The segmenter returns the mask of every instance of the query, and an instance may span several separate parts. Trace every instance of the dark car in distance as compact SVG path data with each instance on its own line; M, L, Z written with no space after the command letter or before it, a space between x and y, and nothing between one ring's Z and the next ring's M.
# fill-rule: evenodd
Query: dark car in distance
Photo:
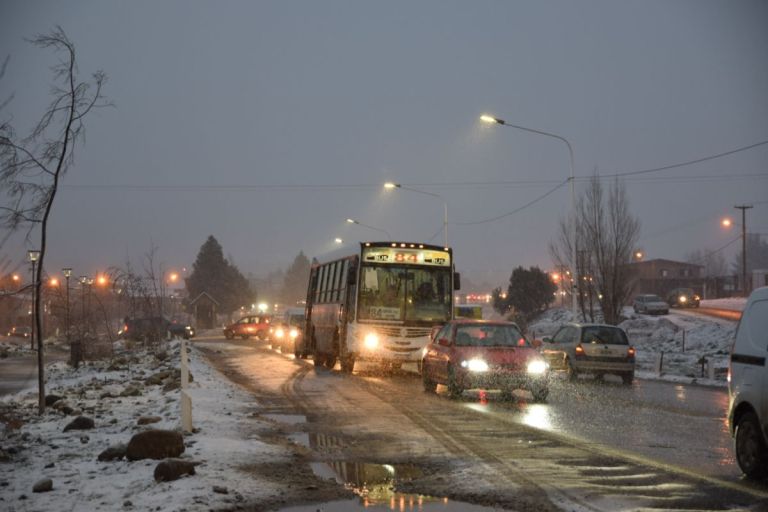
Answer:
M195 336L195 329L191 326L175 319L171 320L158 316L156 317L130 318L124 319L123 327L118 334L123 338L137 341L148 339L180 338L189 339Z
M546 400L549 389L549 370L546 362L524 336L516 324L509 322L496 322L476 320L453 320L444 325L435 335L432 342L425 347L421 365L422 378L425 391L434 392L438 384L445 384L451 397L458 397L465 389L501 389L503 399L510 399L514 390L519 389L529 391L537 403Z
M12 337L29 338L31 335L31 328L27 326L14 326L7 332L7 336Z
M676 288L669 292L667 296L667 302L671 308L672 307L687 308L687 307L694 308L698 308L700 304L700 298L691 288Z

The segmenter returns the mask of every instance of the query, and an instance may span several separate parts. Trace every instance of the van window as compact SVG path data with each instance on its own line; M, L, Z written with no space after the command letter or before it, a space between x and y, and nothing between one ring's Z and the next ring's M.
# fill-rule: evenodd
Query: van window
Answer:
M744 330L744 334L748 337L751 348L764 353L768 348L768 300L761 300L753 302L747 311L745 311L740 328Z

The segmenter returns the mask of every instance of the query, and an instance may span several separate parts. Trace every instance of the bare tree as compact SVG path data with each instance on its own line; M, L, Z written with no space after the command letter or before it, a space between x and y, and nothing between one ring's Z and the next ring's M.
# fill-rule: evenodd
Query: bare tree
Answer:
M30 42L40 48L51 49L59 56L59 60L51 69L55 82L51 90L52 101L30 134L25 137L19 137L9 120L0 121L0 186L9 206L0 206L0 220L10 231L27 227L27 238L31 239L32 231L39 227L39 258L33 282L34 286L36 328L38 337L39 411L43 412L45 406L44 395L43 352L40 307L40 291L47 246L47 231L49 219L60 182L74 162L74 147L85 138L84 118L95 108L108 105L101 93L107 76L101 71L95 72L89 81L79 81L74 44L69 40L62 28L58 26L48 34L35 36ZM9 99L0 104L0 109L8 104Z
M634 285L629 263L639 237L640 224L638 219L630 213L626 190L622 182L614 180L606 192L598 175L594 175L577 203L576 220L577 267L582 280L578 287L580 305L585 318L595 321L594 301L596 296L605 322L615 324L619 322L622 308L628 301ZM566 220L560 220L559 236L550 246L550 252L556 263L573 268L572 263L567 255L571 254L567 233L568 227Z
M725 257L721 252L702 250L698 249L687 253L685 259L687 262L703 266L703 277L711 278L724 276L728 273L728 268Z

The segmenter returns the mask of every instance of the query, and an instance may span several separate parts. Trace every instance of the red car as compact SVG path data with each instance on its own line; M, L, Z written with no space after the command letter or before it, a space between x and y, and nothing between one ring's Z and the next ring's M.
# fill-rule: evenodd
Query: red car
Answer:
M535 402L545 401L548 394L549 367L539 353L522 334L518 326L513 323L464 320L453 320L440 329L424 350L422 362L422 378L425 391L434 392L438 383L446 385L450 396L457 397L466 389L480 388L485 389L500 389L505 400L511 398L513 389L521 389L530 391Z
M242 318L236 322L224 328L224 334L227 339L232 339L236 337L240 337L248 340L251 336L255 336L262 340L266 340L269 336L269 329L272 321L272 317L268 315L250 315Z

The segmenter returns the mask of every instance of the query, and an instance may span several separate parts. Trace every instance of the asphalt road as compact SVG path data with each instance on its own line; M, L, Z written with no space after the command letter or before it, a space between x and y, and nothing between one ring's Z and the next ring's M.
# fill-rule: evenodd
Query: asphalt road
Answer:
M249 388L266 412L277 418L285 437L308 436L309 444L322 460L417 464L429 474L441 474L441 480L430 478L414 479L409 485L421 493L514 508L544 510L551 504L576 510L612 510L629 507L705 509L726 509L760 503L768 508L768 485L743 481L734 463L725 420L727 396L724 390L651 381L637 381L631 386L623 386L618 380L605 382L583 379L573 383L556 378L547 404L530 404L525 393L512 402L501 401L494 393L467 392L460 400L450 400L441 387L436 395L424 394L418 376L406 370L383 375L373 366L360 365L352 376L314 368L311 361L302 361L269 349L263 341L198 340L194 342L234 381Z
M28 388L36 386L37 380L37 352L27 351L20 355L15 354L5 359L0 359L0 397L10 394L13 394ZM66 360L67 354L59 350L53 350L49 349L44 354L46 363L57 361ZM28 341L18 341L12 338L7 338L3 337L2 341L6 343L28 343Z

